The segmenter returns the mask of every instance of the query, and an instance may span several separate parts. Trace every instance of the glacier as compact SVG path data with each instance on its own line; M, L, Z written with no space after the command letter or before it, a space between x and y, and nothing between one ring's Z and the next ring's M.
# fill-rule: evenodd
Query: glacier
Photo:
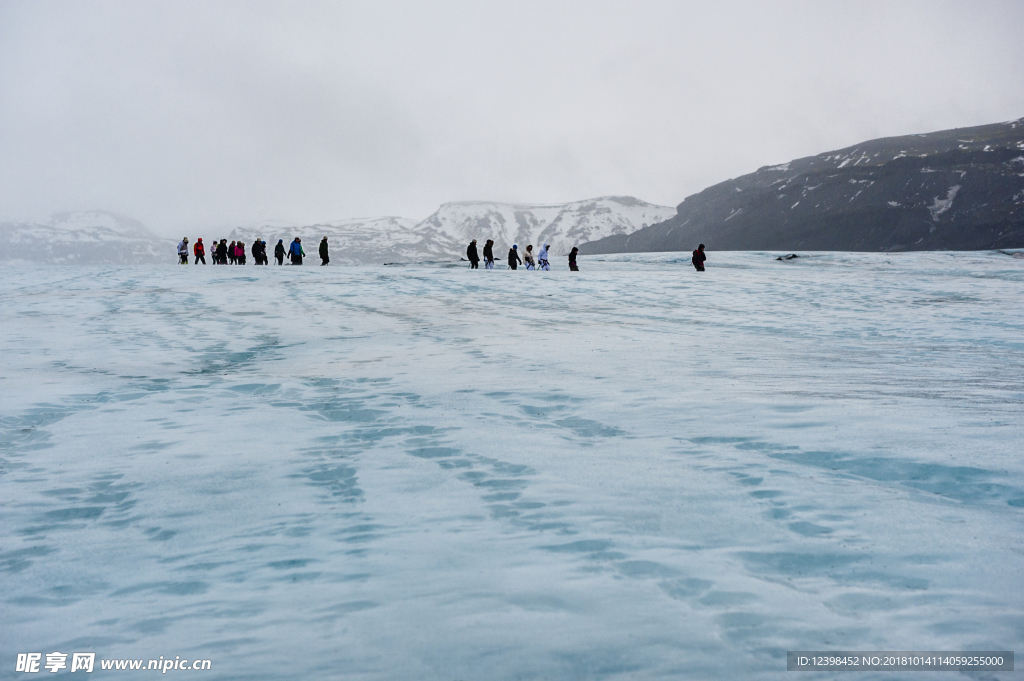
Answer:
M1024 599L1020 585L1024 531L1024 368L1024 262L999 252L867 254L811 253L780 263L777 253L710 252L707 271L698 275L680 253L580 257L579 274L558 257L551 273L471 270L459 264L351 267L6 266L0 269L3 297L0 480L0 569L3 577L0 678L12 678L16 652L92 651L100 658L208 658L206 678L497 679L780 679L787 650L1012 650L1024 644Z

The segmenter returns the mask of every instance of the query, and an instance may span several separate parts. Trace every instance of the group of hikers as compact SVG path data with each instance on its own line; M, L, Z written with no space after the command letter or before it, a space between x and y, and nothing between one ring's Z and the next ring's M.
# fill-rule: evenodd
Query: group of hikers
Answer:
M525 265L525 269L550 271L549 252L550 244L544 243L538 252L534 254L532 244L527 245L521 257L517 244L513 244L508 253L507 260L509 269L517 270L520 265ZM493 251L494 241L488 238L483 247L482 252L485 269L493 269L495 261ZM477 248L477 240L473 239L467 248L466 253L471 269L478 269L481 258ZM568 255L570 271L579 271L577 264L578 247L573 247Z
M247 260L245 243L241 240L229 242L222 238L219 242L215 241L210 251L211 263L223 265L232 264L245 265ZM279 239L274 251L277 265L283 265L285 256L289 256L291 265L302 265L305 254L300 237L295 237L289 247L285 247L283 239ZM266 240L257 238L249 249L256 265L269 265ZM194 264L206 264L206 249L202 238L198 238L192 249L195 259ZM185 236L177 247L179 264L189 265L189 239ZM322 267L330 262L327 237L324 236L319 247L319 254Z
M538 253L534 256L532 244L527 245L521 259L517 244L513 244L509 250L507 258L508 269L517 270L519 265L525 265L526 270L533 270L538 269L550 272L549 252L550 244L544 243ZM705 245L701 244L692 253L691 262L697 271L705 271L704 263L706 260ZM482 250L484 265L486 269L493 269L495 261L493 252L494 240L488 239L485 243ZM467 248L466 254L469 261L471 269L478 269L481 258L477 248L477 240L473 239ZM577 263L578 247L573 247L568 255L569 271L579 271Z
M532 244L527 245L521 257L516 243L509 250L507 260L509 269L516 271L521 264L528 270L538 270L550 271L549 252L550 244L545 243L535 255ZM219 242L215 241L210 253L213 264L246 264L246 246L241 240L228 242L222 238ZM301 265L305 254L299 237L295 237L287 250L281 238L275 247L275 258L278 265L283 265L287 253L292 265ZM256 265L269 265L265 241L257 238L249 248ZM477 248L477 240L473 239L467 248L466 253L471 269L478 269L481 258ZM705 271L704 263L706 259L705 245L701 244L692 254L691 262L697 271ZM494 269L493 240L488 239L483 247L482 252L485 269ZM194 264L206 263L206 250L202 238L198 238L192 249L195 259ZM189 265L189 241L186 236L178 245L179 264ZM319 246L319 255L323 267L330 262L327 237L323 236ZM568 255L569 271L579 271L577 264L578 247L573 247Z

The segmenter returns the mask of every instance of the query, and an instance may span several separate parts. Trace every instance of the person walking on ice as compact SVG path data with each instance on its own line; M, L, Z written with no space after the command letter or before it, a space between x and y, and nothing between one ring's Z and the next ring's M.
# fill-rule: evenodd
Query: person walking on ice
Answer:
M527 270L536 270L536 262L535 257L533 252L533 248L532 244L526 246L526 250L523 256L524 263Z
M511 270L517 270L518 264L522 263L518 253L517 246L515 243L509 251L508 256L508 265Z
M177 250L179 258L179 264L188 265L188 238L184 237L182 241L178 243Z
M485 264L485 269L494 269L493 243L494 244L493 240L487 239L483 248L483 256Z
M538 256L539 269L546 271L550 271L550 265L548 259L548 252L550 244L545 243L539 251Z
M283 265L283 261L285 256L286 250L283 244L283 239L279 239L278 243L275 247L275 257L279 266Z
M198 265L201 260L205 266L206 265L205 254L205 248L201 236L197 241L193 248L193 250L195 257L195 262L194 264Z
M705 271L704 263L707 258L705 252L704 253L705 245L700 243L697 249L693 251L691 261L697 272L701 272Z
M292 265L302 265L302 259L305 255L304 251L301 244L301 239L296 236L291 244L289 251Z
M321 241L319 247L319 255L322 261L321 266L327 266L330 260L328 249L328 243L327 238L328 237L324 236Z
M576 260L579 249L574 246L571 250L568 256L569 263L569 267L570 271L579 271Z
M477 249L477 240L473 239L467 248L467 258L471 265L471 269L478 269L478 265L480 258Z

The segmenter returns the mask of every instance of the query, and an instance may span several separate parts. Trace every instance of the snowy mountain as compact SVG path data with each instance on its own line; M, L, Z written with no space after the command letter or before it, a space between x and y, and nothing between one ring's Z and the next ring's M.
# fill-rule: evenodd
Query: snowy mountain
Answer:
M563 204L544 205L485 202L456 202L444 204L433 214L420 222L395 217L355 219L331 223L294 227L271 225L255 228L237 228L230 233L229 240L241 239L248 245L257 237L265 239L271 247L279 238L288 244L294 236L299 236L308 255L314 255L322 237L327 235L333 263L366 264L456 259L462 257L470 240L477 239L481 248L487 239L495 240L495 256L502 259L512 244L519 244L522 250L528 244L551 243L553 253L564 254L574 245L616 234L629 234L643 227L662 221L675 214L675 209L651 204L631 197L605 197Z
M44 223L0 222L0 262L23 261L53 264L132 264L176 261L176 241L155 236L137 221L103 211L85 211L81 212L56 214Z
M287 247L295 236L299 237L308 256L315 257L322 237L327 236L332 262L348 264L379 264L392 261L411 261L429 259L429 255L420 245L421 238L414 230L416 221L398 217L381 217L377 218L360 218L303 226L291 226L280 224L249 228L236 228L226 237L229 241L241 239L249 247L256 238L264 239L268 245L268 254L272 257L274 246L280 238Z
M504 255L514 243L524 249L527 244L533 244L536 250L544 243L550 243L554 254L566 254L572 246L614 235L623 235L668 219L675 214L675 209L651 204L632 197L604 197L556 205L539 205L486 202L457 202L444 204L434 214L414 227L433 251L461 255L471 239L477 239L481 247L487 238L495 240L495 256Z
M716 250L834 250L857 251L972 250L1024 247L1024 119L1004 123L869 141L847 148L762 168L753 173L712 186L680 203L676 217L629 235L617 235L580 246L583 254L658 251L689 251L702 242Z

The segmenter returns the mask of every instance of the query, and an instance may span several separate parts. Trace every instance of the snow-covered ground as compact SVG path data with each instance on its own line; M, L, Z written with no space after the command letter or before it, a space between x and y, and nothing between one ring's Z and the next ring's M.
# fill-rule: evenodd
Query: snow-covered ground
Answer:
M996 253L819 254L779 263L771 253L709 253L708 272L696 274L681 253L580 258L580 273L569 273L562 258L551 273L442 267L8 267L2 268L0 536L2 583L0 678L13 678L16 652L96 652L99 658L209 658L205 679L780 679L787 650L1020 650L1024 645L1024 458L1024 261Z

